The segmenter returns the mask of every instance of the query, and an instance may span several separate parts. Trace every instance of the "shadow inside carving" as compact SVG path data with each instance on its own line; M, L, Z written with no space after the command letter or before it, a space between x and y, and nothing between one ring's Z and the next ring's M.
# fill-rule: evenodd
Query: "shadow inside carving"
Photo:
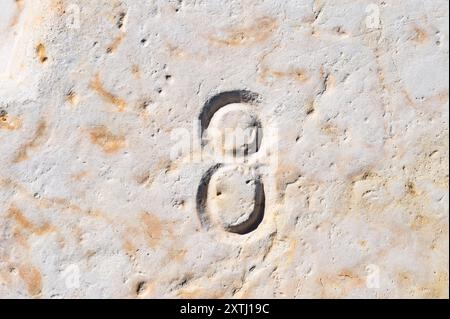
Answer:
M238 225L228 227L224 229L229 232L244 235L256 230L263 220L265 211L265 192L263 183L257 179L256 184L254 202L254 208L248 220ZM224 164L217 164L209 169L202 178L197 192L196 201L198 216L202 226L208 230L211 226L211 222L208 216L207 211L208 188L212 177Z
M199 119L201 127L200 137L202 138L205 131L208 127L210 123L212 118L217 111L223 107L230 104L238 103L255 104L259 99L259 95L253 92L245 90L234 90L220 93L214 96L206 102L199 116Z
M208 189L211 179L215 172L223 166L222 164L217 164L210 168L203 176L200 182L197 192L196 199L196 203L198 216L202 226L207 229L211 226L210 221L207 215L206 210L208 193Z
M264 217L265 207L265 195L264 186L261 181L257 181L256 184L254 209L250 216L248 220L238 225L234 226L229 226L226 230L230 232L242 235L247 234L257 229Z

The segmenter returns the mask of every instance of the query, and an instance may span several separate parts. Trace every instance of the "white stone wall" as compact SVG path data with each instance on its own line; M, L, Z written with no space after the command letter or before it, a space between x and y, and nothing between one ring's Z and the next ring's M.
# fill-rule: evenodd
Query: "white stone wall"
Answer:
M449 83L448 0L373 0L95 0L0 0L0 298L448 298L449 238L449 143Z

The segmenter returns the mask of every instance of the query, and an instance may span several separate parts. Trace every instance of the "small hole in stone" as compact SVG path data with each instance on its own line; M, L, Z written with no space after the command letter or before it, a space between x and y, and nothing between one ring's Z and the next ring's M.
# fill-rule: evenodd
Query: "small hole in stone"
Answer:
M310 108L306 111L306 115L310 115L314 113L315 109L314 108Z
M140 107L142 110L146 110L147 109L151 102L149 101L145 101L141 103L140 106Z
M126 13L125 12L121 12L119 15L118 20L116 24L119 29L122 29L123 28L126 15Z
M142 281L138 283L136 287L136 294L139 295L140 295L146 290L147 286L147 282L143 281Z

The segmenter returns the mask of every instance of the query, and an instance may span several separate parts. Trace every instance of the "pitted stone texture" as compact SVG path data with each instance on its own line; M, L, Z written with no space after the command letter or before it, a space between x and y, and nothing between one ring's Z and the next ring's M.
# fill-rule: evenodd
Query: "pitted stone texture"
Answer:
M337 1L327 0L207 0L69 0L0 0L0 123L0 297L51 298L364 298L448 298L449 276L448 87L448 0ZM246 100L263 128L261 150L241 165L254 167L264 183L265 202L264 219L253 232L242 234L204 227L197 211L197 193L204 174L223 159L201 153L200 117L207 102L225 92L256 92ZM239 204L233 200L223 207L225 226L239 220ZM245 121L233 120L229 125L245 125ZM234 186L233 198L239 197L239 186ZM172 151L181 144L181 153Z

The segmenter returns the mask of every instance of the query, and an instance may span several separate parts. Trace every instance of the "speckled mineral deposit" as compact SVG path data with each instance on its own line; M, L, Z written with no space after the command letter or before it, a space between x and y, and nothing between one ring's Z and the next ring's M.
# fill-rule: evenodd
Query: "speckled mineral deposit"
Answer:
M449 280L449 79L449 3L445 0L240 0L0 0L0 298L448 298Z

